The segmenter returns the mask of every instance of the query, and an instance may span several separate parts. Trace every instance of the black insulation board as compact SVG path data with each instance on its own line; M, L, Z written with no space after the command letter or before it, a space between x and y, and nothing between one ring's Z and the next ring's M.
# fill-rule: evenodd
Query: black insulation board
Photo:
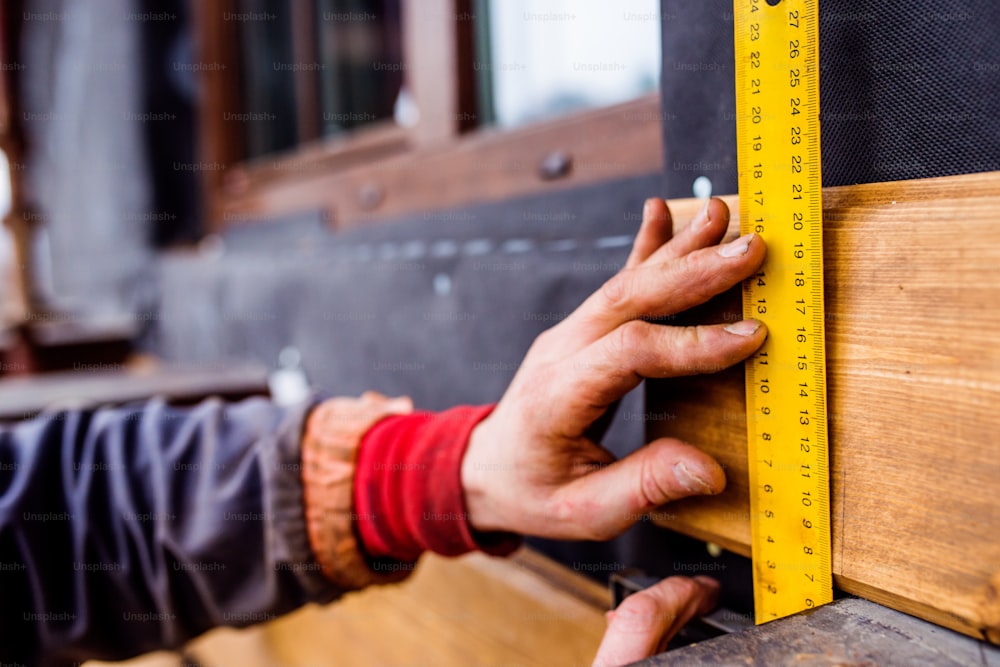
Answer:
M820 65L823 183L825 187L964 174L1000 170L1000 5L993 0L959 0L947 3L894 0L820 0ZM737 192L736 176L734 46L732 0L662 0L663 65L662 85L666 197L691 197L693 180L700 175L712 179L716 195Z

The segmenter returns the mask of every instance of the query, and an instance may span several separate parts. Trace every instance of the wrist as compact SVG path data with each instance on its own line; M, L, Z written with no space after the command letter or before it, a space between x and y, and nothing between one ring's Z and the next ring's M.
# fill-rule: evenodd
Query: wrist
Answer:
M358 463L358 482L355 486L355 504L359 516L358 527L366 551L373 556L413 561L426 551L454 557L478 549L494 555L505 555L518 545L515 536L488 532L489 522L482 525L473 523L462 478L462 472L472 433L494 407L488 406L459 406L438 414L422 413L387 420L375 426L365 437L360 449ZM479 501L492 497L481 494L475 485L476 517L482 517Z
M490 449L489 445L492 429L491 417L487 417L475 427L470 435L468 445L462 461L460 474L462 490L464 495L469 524L472 529L479 532L508 531L494 506L489 473L502 464L485 460L485 455Z
M391 415L411 411L412 406L407 399L390 400L370 391L359 399L336 398L325 401L314 408L307 418L302 440L301 453L304 511L309 542L314 556L325 576L343 590L360 588L373 583L386 583L399 580L406 574L402 571L374 572L356 538L354 527L356 513L353 506L353 489L355 478L357 451L360 441L373 425Z

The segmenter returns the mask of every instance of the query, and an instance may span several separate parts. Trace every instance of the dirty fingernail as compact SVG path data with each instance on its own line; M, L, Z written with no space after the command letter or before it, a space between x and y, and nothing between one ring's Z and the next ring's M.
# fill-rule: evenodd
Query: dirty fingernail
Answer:
M753 319L748 319L746 320L742 320L729 325L724 328L727 332L738 335L748 337L753 335L761 327L761 322Z
M755 234L751 233L743 236L729 243L719 246L717 251L721 256L729 258L741 256L746 254Z
M675 464L673 468L675 478L684 489L694 494L708 495L716 493L713 487L703 478L698 474L702 471L688 467L683 461Z

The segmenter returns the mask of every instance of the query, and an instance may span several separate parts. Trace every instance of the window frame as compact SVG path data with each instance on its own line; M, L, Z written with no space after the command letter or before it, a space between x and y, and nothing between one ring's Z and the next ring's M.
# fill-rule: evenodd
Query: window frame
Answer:
M539 193L654 172L663 169L660 94L650 94L622 104L582 111L513 130L477 126L474 9L483 5L473 0L401 0L403 51L407 86L420 111L420 121L412 128L401 128L390 120L357 129L345 135L305 142L292 150L244 161L239 129L222 120L225 111L238 112L239 92L235 26L222 17L234 8L234 0L204 0L196 4L194 17L200 62L221 66L203 68L198 113L207 232L220 232L231 226L287 216L300 211L321 210L334 229L342 229L419 212Z

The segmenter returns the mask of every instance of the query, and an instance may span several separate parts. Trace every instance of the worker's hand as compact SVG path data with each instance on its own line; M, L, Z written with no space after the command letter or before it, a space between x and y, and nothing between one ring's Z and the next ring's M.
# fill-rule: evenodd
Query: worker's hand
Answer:
M670 214L662 199L648 199L644 208L643 221L625 268L585 301L573 314L538 337L528 352L524 362L494 412L474 429L460 472L471 526L481 531L505 531L561 539L607 539L616 536L657 506L686 496L721 493L726 483L722 469L712 458L692 445L672 439L658 439L619 461L588 436L588 429L618 400L647 377L660 378L718 371L747 357L763 343L767 332L759 322L749 320L726 325L679 327L648 323L643 318L671 315L690 308L735 285L756 271L766 255L763 241L755 234L718 246L728 226L728 208L721 200L712 200L708 208L673 239Z
M707 577L670 577L649 588L629 596L613 611L608 612L608 626L592 667L617 667L650 657L665 650L667 642L692 618L703 615L713 608L717 599L719 586L716 581Z

